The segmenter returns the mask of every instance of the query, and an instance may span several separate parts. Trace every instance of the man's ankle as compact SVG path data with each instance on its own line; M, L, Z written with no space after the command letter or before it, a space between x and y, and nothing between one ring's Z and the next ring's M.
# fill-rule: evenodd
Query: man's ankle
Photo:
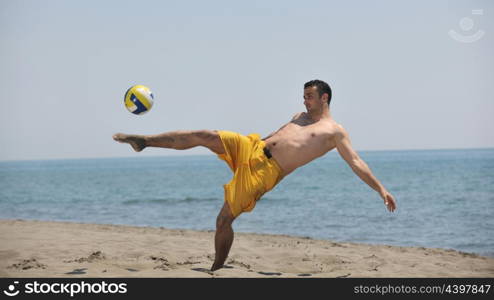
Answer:
M212 268L211 266L211 271L215 271L222 268L223 266L223 264L219 265L220 264L213 263Z

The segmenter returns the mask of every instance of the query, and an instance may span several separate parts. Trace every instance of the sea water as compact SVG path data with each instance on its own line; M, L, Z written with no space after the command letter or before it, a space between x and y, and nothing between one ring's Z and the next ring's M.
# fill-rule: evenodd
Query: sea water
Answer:
M336 152L332 152L298 169L283 179L280 184L261 198L252 212L242 214L233 224L235 232L248 232L291 235L345 242L357 242L406 246L450 248L494 257L494 149L471 149L465 150L381 151L360 151L360 156L367 162L374 174L396 198L399 208L393 213L388 212L378 194L357 177ZM232 173L225 163L212 155L199 156L177 156L31 161L0 161L0 219L28 219L162 227L179 229L214 230L216 217L223 204L223 185L231 180Z

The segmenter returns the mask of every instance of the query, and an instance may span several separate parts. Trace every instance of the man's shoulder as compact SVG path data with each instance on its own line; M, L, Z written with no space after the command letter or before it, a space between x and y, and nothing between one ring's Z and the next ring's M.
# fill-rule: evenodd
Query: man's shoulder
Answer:
M306 113L304 112L298 112L292 117L292 121L300 118L305 116Z
M335 129L341 132L346 132L346 131L342 124L335 122L334 121L335 127Z
M335 121L333 121L331 125L331 130L334 136L338 139L344 138L344 137L348 136L348 133L344 127L340 124Z

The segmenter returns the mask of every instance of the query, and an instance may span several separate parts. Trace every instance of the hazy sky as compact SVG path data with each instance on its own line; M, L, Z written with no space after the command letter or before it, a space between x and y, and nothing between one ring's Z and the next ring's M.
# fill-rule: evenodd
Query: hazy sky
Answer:
M150 149L138 154L110 139L114 132L151 134L180 129L227 129L245 134L256 132L265 136L289 120L296 112L304 110L302 95L304 82L317 78L327 81L332 87L334 94L331 107L333 117L349 131L354 147L360 150L463 148L494 147L494 1L147 1L28 1L0 0L0 87L2 91L0 117L0 160L200 154L208 152L204 148L185 151ZM123 105L123 94L133 84L145 84L155 93L155 105L149 113L139 117L129 113ZM478 33L485 33L477 40L468 44L457 39L477 38ZM451 30L457 32L456 39L447 33Z

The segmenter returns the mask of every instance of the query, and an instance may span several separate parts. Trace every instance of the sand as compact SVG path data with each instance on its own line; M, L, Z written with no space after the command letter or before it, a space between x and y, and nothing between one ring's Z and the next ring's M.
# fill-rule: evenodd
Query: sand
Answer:
M160 228L39 221L11 220L0 220L0 277L173 277L177 278L220 277L298 277L372 277L447 277L494 277L494 259L448 249L345 243L290 236L240 233L235 233L235 239L225 268L209 273L214 257L214 231L173 230Z

